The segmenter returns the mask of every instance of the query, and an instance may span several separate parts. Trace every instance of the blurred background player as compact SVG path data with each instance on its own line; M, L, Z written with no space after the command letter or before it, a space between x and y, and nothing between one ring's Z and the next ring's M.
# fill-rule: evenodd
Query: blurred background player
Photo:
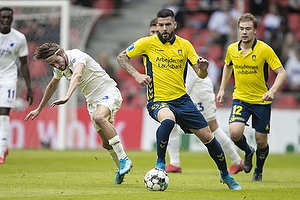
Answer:
M255 130L255 138L257 146L256 153L256 165L253 176L252 181L262 181L262 174L265 161L269 153L268 136L270 129L271 103L276 92L284 82L287 75L278 57L270 46L256 38L256 34L258 23L256 18L251 13L245 13L238 19L238 26L240 41L235 42L230 45L227 50L220 89L217 95L217 101L221 106L224 101L225 88L233 72L234 74L235 84L235 88L233 92L233 98L231 112L229 119L229 128L230 136L235 145L245 152L244 167L244 172L249 173L252 168L252 159L255 152L254 148L248 144L244 133L245 124L252 115L252 125ZM269 89L267 76L270 68L276 73L276 78L274 83Z
M37 48L35 52L34 58L38 60L45 60L47 64L53 67L54 72L54 76L47 86L42 99L38 107L27 115L24 120L27 122L30 117L32 120L36 118L57 89L61 78L64 76L70 82L68 90L65 96L61 99L55 101L50 105L53 107L67 103L73 93L77 87L81 90L85 97L87 104L87 108L91 117L94 127L101 138L103 148L109 152L114 162L118 169L114 184L122 184L125 174L129 172L132 166L132 163L125 153L119 137L113 125L113 120L114 116L121 106L122 102L122 97L120 92L116 86L116 82L112 79L98 63L87 54L78 49L74 49L65 51L56 43L45 43Z
M0 8L0 164L4 164L6 156L8 155L7 142L9 136L11 131L9 113L10 115L10 109L14 107L16 96L18 69L16 62L19 60L22 74L23 78L24 77L27 88L27 100L31 106L33 100L33 96L31 84L31 80L29 71L27 58L28 52L27 42L24 34L23 34L11 27L13 20L13 9L6 7Z
M243 170L243 161L236 151L234 146L229 138L223 130L219 126L216 119L216 112L215 95L213 89L213 84L208 76L203 79L199 78L193 69L189 65L186 80L186 89L192 100L195 104L198 109L203 115L207 121L210 128L212 132L220 143L225 153L229 158L231 162L231 165L229 169L229 174L235 174ZM170 135L168 149L167 148L170 158L170 164L166 166L166 172L182 173L182 169L180 165L179 148L180 140L178 130L178 126L175 126ZM157 25L157 20L155 17L150 23L150 30L149 32L150 36L158 33Z

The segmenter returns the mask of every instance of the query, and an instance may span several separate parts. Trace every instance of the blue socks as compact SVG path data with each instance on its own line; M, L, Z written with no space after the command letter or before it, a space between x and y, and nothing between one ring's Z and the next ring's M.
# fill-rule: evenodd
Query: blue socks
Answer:
M222 176L226 176L228 174L226 161L225 156L220 144L219 143L214 137L213 140L208 143L205 144L205 145L207 148L210 155L213 159L217 165L219 170L220 170Z
M268 144L265 148L261 149L260 150L257 146L256 155L256 160L257 164L256 165L257 167L255 168L255 172L260 173L262 173L263 169L263 166L266 159L269 153L269 146Z
M243 134L241 138L239 141L233 141L235 145L245 152L247 156L248 155L252 152L251 151L250 147L247 143L247 142L246 138Z
M165 161L166 149L168 144L169 136L171 132L174 127L175 123L176 122L170 119L166 119L162 121L156 132L157 150L157 162L160 162L165 163Z

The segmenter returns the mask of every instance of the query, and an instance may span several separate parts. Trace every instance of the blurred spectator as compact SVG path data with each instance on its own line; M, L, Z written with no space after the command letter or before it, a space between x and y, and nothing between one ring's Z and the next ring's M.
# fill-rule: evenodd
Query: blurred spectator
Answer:
M264 17L262 23L264 27L265 31L264 32L264 41L268 44L270 45L273 32L277 30L281 25L284 19L284 17L279 13L280 5L276 2L270 2L268 10L268 12Z
M240 14L237 10L233 8L233 2L229 0L220 0L220 8L212 13L212 14L209 19L207 27L211 30L211 34L209 38L208 45L214 44L216 43L221 44L224 49L226 43L227 43L229 35L231 34L235 35L231 37L236 37L237 33L236 35L237 19L239 18Z
M268 12L268 4L269 6L268 0L250 0L249 5L250 13L251 13L256 17L258 21L261 21L263 16L264 16L264 14Z
M287 74L287 78L286 87L284 90L284 91L295 92L300 92L300 46L298 43L296 50L296 56L292 56L288 58L286 63L285 65L285 69Z
M92 7L92 4L90 0L71 0L71 2L72 4L81 6Z
M101 67L106 71L109 76L115 80L116 80L115 77L116 79L116 74L114 66L110 63L108 55L104 52L100 52L98 55L97 60L98 63L100 63Z
M280 42L277 41L284 41L285 35L289 32L288 23L287 25L287 20L284 18L282 18L281 22L279 27L271 32L270 45L273 49L279 58L281 57L282 45L284 45Z
M289 12L300 13L300 0L288 0L288 2Z
M164 8L169 9L173 11L175 16L175 20L177 23L177 29L178 29L183 26L184 26L184 16L183 5L183 1L181 0L167 0L163 7Z
M44 40L43 44L44 43L47 42L51 42L59 44L60 42L60 20L59 16L53 17L55 16L48 18L48 23L44 25L45 31L45 35L43 36Z
M285 66L285 64L288 58L295 57L296 57L296 48L298 44L298 41L296 40L296 36L294 32L292 31L290 31L286 33L283 40L282 39L283 43L279 42L277 43L282 44L281 54L280 58L282 62L283 66Z

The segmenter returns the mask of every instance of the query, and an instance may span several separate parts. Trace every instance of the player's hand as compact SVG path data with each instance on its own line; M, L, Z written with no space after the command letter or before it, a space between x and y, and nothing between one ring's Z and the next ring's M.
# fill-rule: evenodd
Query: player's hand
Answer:
M70 99L68 97L64 97L64 98L57 100L50 104L52 105L50 105L52 108L58 105L64 104Z
M217 95L216 100L219 105L223 105L225 92L226 91L220 90Z
M209 64L208 60L202 57L199 57L197 62L200 69L202 70L206 70L208 68Z
M151 81L151 80L150 76L149 76L145 74L136 73L134 76L135 79L137 83L143 87L149 85Z
M269 91L265 93L262 98L262 103L265 101L272 101L274 98L274 93L270 91Z
M40 111L37 109L36 109L32 111L25 117L24 121L25 121L26 123L31 116L31 120L35 120L33 119L35 118L39 115Z
M31 89L29 90L27 90L27 100L29 103L30 106L33 102L33 93Z

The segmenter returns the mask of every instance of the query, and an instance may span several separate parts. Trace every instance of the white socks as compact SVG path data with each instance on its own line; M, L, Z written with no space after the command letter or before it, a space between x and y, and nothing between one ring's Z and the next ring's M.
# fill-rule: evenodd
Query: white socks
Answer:
M239 165L242 159L240 157L235 149L235 148L230 139L223 130L219 127L213 132L213 133L216 138L219 142L223 150L226 155L230 160L232 165ZM170 158L170 162L173 166L178 167L180 166L180 160L179 151L180 139L179 134L177 130L177 126L175 126L175 127L172 131L169 138L168 151Z
M11 131L10 126L10 119L8 115L0 115L0 155L3 159L4 155L5 151L6 151L7 143L8 138Z
M109 152L109 153L114 163L119 170L120 168L120 162L117 155L114 150L115 149L106 150Z
M173 129L170 135L169 140L168 147L168 151L170 159L170 164L176 167L180 167L180 158L179 151L180 139L179 134L177 128L177 124Z
M108 139L109 144L113 147L113 149L115 152L119 160L122 159L123 159L127 157L126 153L125 153L119 137L117 134L116 136L109 140Z
M216 138L219 142L223 150L226 155L230 160L232 165L239 165L242 159L240 157L235 149L233 144L232 144L230 139L223 130L219 127L212 133L214 134Z

